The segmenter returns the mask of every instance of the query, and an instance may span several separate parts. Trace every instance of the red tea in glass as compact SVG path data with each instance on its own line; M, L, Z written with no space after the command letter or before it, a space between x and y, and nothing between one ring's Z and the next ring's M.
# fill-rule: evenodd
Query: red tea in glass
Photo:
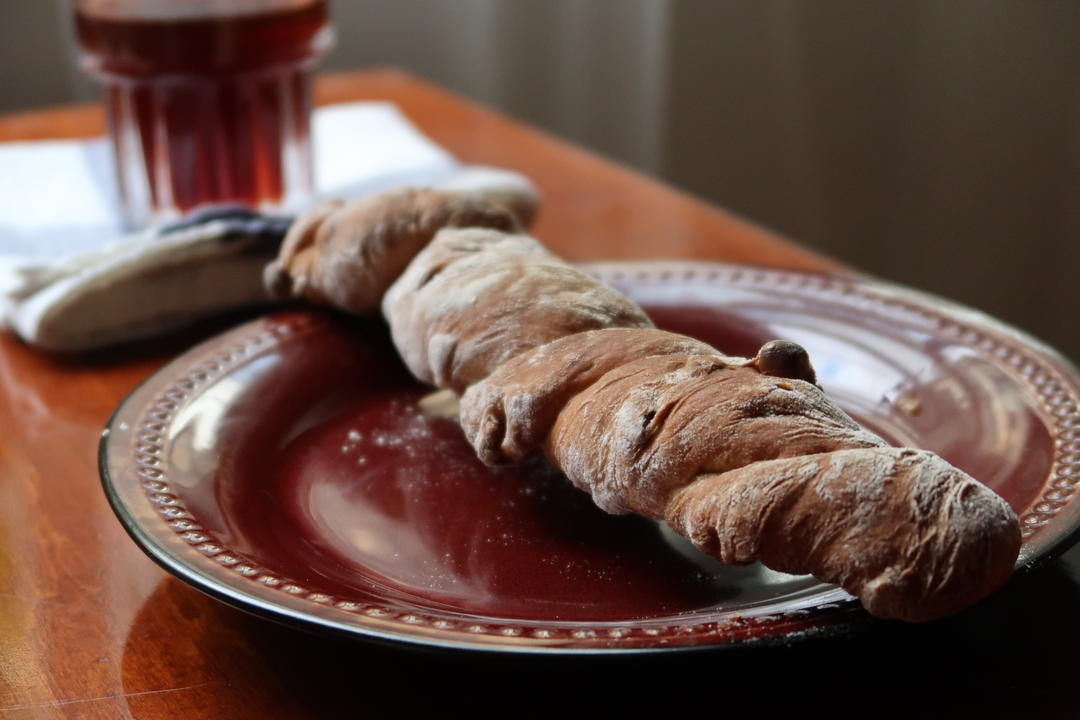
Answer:
M309 133L311 68L332 42L326 0L77 0L75 20L83 67L106 83L108 112L125 219L131 228L178 216L198 206L229 203L265 209L297 205L313 188Z

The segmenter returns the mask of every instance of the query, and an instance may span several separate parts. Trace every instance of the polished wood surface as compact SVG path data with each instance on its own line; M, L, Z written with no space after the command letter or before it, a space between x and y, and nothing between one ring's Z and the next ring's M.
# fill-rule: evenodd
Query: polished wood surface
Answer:
M316 637L244 615L196 592L158 569L127 537L104 500L97 477L96 454L100 431L113 409L133 387L171 357L223 326L219 323L183 337L76 358L48 356L31 350L6 333L0 341L0 716L34 718L331 718L421 710L448 712L487 707L500 712L632 709L653 698L670 709L693 704L727 713L743 707L770 716L785 711L862 716L1026 716L1072 717L1069 680L1080 670L1080 588L1073 573L1080 565L1078 550L1016 582L988 601L954 619L916 627L881 622L855 637L816 639L787 648L715 651L677 656L554 660L433 653ZM320 103L374 98L394 102L428 134L464 161L516 168L533 178L545 198L536 234L568 258L706 258L810 269L840 269L840 265L647 178L399 72L379 71L325 77L317 87ZM101 109L89 105L0 117L0 140L91 136L103 130Z

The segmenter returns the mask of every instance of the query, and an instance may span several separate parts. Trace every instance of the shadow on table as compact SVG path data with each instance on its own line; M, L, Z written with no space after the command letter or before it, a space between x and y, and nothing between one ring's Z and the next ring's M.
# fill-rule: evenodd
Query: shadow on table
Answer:
M856 637L812 640L786 647L740 648L656 655L577 658L529 657L408 649L311 635L253 617L212 600L172 578L164 580L139 613L129 634L123 658L123 681L133 716L159 711L182 717L346 717L363 712L446 711L486 707L514 712L576 714L593 711L641 710L649 700L665 704L665 716L680 708L696 707L717 712L821 712L833 717L997 717L1018 712L1022 716L1075 717L1068 691L1080 670L1080 589L1061 563L1053 563L957 618L918 626L882 622L871 625Z

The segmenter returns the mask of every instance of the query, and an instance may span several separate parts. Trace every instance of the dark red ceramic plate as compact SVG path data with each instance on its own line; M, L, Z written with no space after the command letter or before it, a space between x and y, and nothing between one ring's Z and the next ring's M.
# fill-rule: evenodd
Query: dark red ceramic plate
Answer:
M314 311L296 311L249 323L189 351L152 377L123 403L106 429L100 457L105 488L120 519L147 553L178 577L227 602L277 619L355 635L446 647L523 651L598 652L732 645L826 632L866 619L846 593L810 578L783 575L758 567L724 569L663 528L640 518L608 516L541 462L494 472L479 464L453 421L426 415L415 402L429 391L407 376L379 323L355 321ZM790 338L809 349L823 387L851 414L894 442L936 451L997 491L1021 514L1026 539L1018 567L1026 567L1071 543L1080 520L1074 489L1080 480L1080 383L1074 370L1049 349L988 317L912 291L869 280L711 264L594 265L595 272L645 305L660 326L704 339L731 354L751 355L767 338Z

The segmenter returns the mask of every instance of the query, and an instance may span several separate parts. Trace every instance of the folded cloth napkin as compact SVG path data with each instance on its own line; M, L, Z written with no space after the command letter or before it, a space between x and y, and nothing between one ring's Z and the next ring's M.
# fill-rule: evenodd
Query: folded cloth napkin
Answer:
M79 350L166 331L207 313L233 307L258 294L258 266L274 251L289 218L263 218L251 213L213 215L175 228L124 234L115 189L115 172L105 138L92 140L0 143L0 327L7 325L29 343L55 350ZM531 186L522 175L508 171L462 164L416 129L393 104L361 101L316 109L312 129L317 188L313 202L328 197L360 198L397 185L464 188ZM158 270L164 266L185 268L150 282L138 282L139 269ZM235 256L227 262L205 262L209 257L223 254ZM125 285L128 294L116 291L116 284ZM131 304L150 294L149 302Z

